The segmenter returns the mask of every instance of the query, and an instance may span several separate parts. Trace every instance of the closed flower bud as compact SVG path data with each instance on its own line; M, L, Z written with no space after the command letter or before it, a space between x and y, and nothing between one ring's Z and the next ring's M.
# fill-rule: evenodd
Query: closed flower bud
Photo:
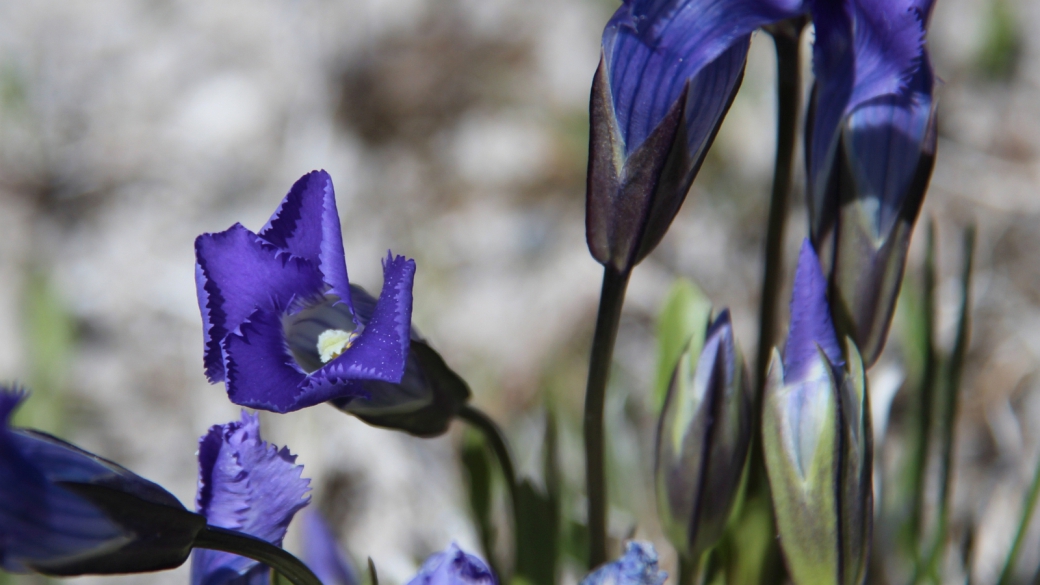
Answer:
M465 552L457 544L453 543L446 550L429 556L420 569L419 573L410 580L407 585L498 585L498 580L483 560L476 556Z
M173 568L187 560L196 535L205 527L206 519L185 509L175 497L159 486L136 475L118 465L44 433L9 427L11 414L26 395L20 391L0 387L0 502L0 567L9 572L33 571L50 575L110 574L154 571Z
M715 544L721 536L737 499L751 437L752 401L743 358L735 343L728 311L723 311L709 327L700 354L691 353L691 347L701 347L693 339L676 367L659 424L656 451L655 477L659 515L667 536L681 554L694 561Z
M798 585L859 585L864 581L872 523L872 453L870 423L863 364L853 343L847 343L847 362L842 356L829 314L826 298L826 282L810 244L804 243L796 275L791 307L791 325L783 358L775 351L766 380L762 424L763 444L780 542L793 581Z
M801 13L802 0L724 0L715 3L702 0L626 0L607 24L603 34L601 60L593 82L590 109L590 147L587 190L586 238L593 257L605 266L621 272L627 272L653 250L662 239L683 202L742 80L751 33L759 26Z
M934 77L924 42L932 0L896 0L887 4L872 0L812 3L817 36L813 63L817 77L806 140L810 215L814 242L834 287L833 308L839 332L854 339L868 368L883 350L901 282L911 234L922 204L934 164L936 147L936 114L933 96Z

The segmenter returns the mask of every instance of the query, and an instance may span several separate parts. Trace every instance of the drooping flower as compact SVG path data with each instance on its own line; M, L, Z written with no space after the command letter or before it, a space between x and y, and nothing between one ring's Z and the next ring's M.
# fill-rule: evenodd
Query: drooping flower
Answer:
M240 421L214 426L199 441L199 473L196 509L213 526L238 531L280 546L293 515L309 503L309 480L301 478L302 466L295 465L295 457L285 448L280 449L263 441L260 435L258 416L243 412ZM200 549L192 553L192 585L263 585L269 582L269 568L255 560L221 551Z
M621 272L631 269L657 246L682 204L742 79L751 33L760 26L798 15L804 10L802 0L625 0L604 29L600 64L594 79L590 108L591 119L586 222L588 246L596 261Z
M934 165L937 135L933 72L924 43L933 0L814 0L812 9L816 32L813 58L816 81L806 135L810 221L813 240L835 289L834 310L839 329L853 338L869 368L883 349L902 278L909 241Z
M483 560L476 556L465 552L456 544L452 543L445 551L434 554L427 558L420 569L419 573L410 580L406 585L498 585L498 579Z
M869 405L862 362L854 343L849 341L843 357L831 318L826 296L827 284L812 246L806 240L800 254L791 301L791 324L783 357L774 351L765 386L762 426L763 447L780 542L792 579L796 585L860 585L865 577L872 524L872 454Z
M303 515L303 544L304 550L303 559L310 568L324 585L360 585L361 581L353 564L338 544L330 528L319 512L308 510Z
M334 399L369 395L362 385L366 379L397 383L402 379L409 350L414 262L401 256L385 258L383 289L367 320L363 323L355 310L345 264L339 220L331 178L323 171L315 171L298 180L258 235L238 224L221 233L200 235L196 241L196 284L204 328L206 375L213 384L224 380L230 400L236 404L284 413Z
M724 310L706 329L705 341L693 340L680 358L672 379L658 428L655 473L658 510L665 533L682 556L695 562L720 539L737 499L752 434L752 397L743 358L735 342L728 310ZM694 355L689 346L703 348Z
M635 541L628 541L625 552L619 559L601 566L585 577L578 585L663 585L668 576L666 572L658 570L658 556L652 544Z
M22 391L0 386L0 567L9 572L33 571L49 575L112 574L163 570L179 566L188 558L195 536L205 527L205 519L185 509L175 497L159 486L132 473L119 465L44 433L10 426L12 413L27 395Z

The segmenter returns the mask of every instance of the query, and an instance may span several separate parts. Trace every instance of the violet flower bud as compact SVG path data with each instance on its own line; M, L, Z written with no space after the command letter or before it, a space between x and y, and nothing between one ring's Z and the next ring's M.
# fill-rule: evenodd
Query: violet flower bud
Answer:
M453 542L445 551L433 554L426 560L420 569L419 573L410 580L406 585L498 585L498 580L486 563L477 556L465 552Z
M933 73L924 42L933 0L816 0L812 4L815 27L814 66L817 77L811 113L807 120L806 158L808 167L809 206L813 239L835 291L833 308L839 331L853 337L868 367L874 363L884 346L902 279L910 237L924 198L934 164L937 139Z
M188 558L195 536L206 526L205 518L186 510L175 497L159 486L138 476L116 464L42 432L10 427L12 413L26 396L23 391L0 387L0 503L0 567L9 572L33 571L49 575L114 574L164 570L179 566Z
M870 413L862 361L852 341L847 343L847 363L840 350L827 305L825 279L810 243L804 242L796 273L791 305L791 325L783 357L774 351L765 386L762 433L765 458L781 545L792 579L796 585L860 585L865 578L872 527L872 455Z
M604 564L586 576L578 585L663 585L668 576L666 572L658 570L658 556L652 544L630 540L626 545L625 553L618 559L612 562Z
M674 373L659 424L656 453L655 478L659 515L666 534L678 551L693 562L719 541L738 497L752 434L752 398L743 358L734 340L729 311L723 311L709 327L699 355L694 355L689 346L680 359Z
M309 503L309 480L301 478L302 466L295 465L295 457L285 448L280 449L263 441L260 435L258 415L242 412L240 421L214 426L199 441L199 473L196 509L213 526L237 531L266 541L280 547L288 526L295 513ZM191 585L264 585L270 581L269 568L255 560L230 553L207 549L196 549L192 555Z
M802 0L625 0L604 29L600 64L593 82L590 106L590 147L587 186L586 238L593 257L605 266L624 273L631 269L657 246L680 208L741 82L751 34L759 26L797 15L803 11Z

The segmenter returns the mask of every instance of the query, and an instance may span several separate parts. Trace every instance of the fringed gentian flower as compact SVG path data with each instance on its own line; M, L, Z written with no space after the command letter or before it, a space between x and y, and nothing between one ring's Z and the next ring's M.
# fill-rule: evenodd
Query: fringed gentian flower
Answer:
M752 397L743 358L735 342L728 309L724 311L698 335L704 340L692 338L675 369L659 423L656 449L655 482L659 515L666 534L681 555L694 563L722 537L726 523L736 502L752 435Z
M606 26L602 39L601 61L593 82L590 110L591 117L586 226L589 249L597 261L620 272L628 271L657 246L682 204L742 79L751 33L759 26L798 15L803 11L802 0L625 0Z
M303 529L303 544L304 550L303 559L309 567L324 585L360 585L361 581L353 564L338 544L334 535L320 513L309 509L302 515Z
M283 413L334 399L369 395L363 387L365 379L396 383L402 379L409 350L414 261L389 255L384 262L384 287L367 320L360 319L353 304L344 257L339 218L331 178L323 171L314 171L297 181L259 235L238 224L221 233L200 235L196 242L196 282L205 335L204 365L210 382L224 381L232 403Z
M445 551L433 554L426 560L420 569L419 573L410 580L406 585L498 585L498 580L483 560L476 556L465 552L453 542Z
M804 242L800 256L791 300L791 324L782 360L775 350L765 385L762 430L764 453L781 547L795 585L860 585L865 577L872 524L872 498L871 483L872 453L869 411L862 360L851 340L844 358L832 322L826 296L827 283L809 241Z
M187 559L196 535L205 527L205 519L185 509L175 497L159 486L136 475L118 465L42 432L10 427L11 415L26 395L21 391L0 387L0 567L9 572L33 571L56 576L142 572L175 568Z
M813 240L835 289L834 310L839 330L853 337L868 367L878 358L886 339L902 277L911 233L922 203L934 163L936 145L934 79L924 42L932 0L817 0L812 4L816 35L813 58L816 81L806 135L810 216Z
M240 421L214 426L199 441L199 475L196 508L212 526L238 531L280 546L293 515L309 503L309 480L301 478L302 466L295 465L295 457L285 448L280 449L263 441L260 436L258 416L243 412ZM192 554L191 585L263 585L269 582L269 568L255 560L225 552L200 549Z
M652 544L634 541L628 541L624 555L617 560L601 566L584 578L578 585L663 585L667 577L667 572L658 570L658 556Z

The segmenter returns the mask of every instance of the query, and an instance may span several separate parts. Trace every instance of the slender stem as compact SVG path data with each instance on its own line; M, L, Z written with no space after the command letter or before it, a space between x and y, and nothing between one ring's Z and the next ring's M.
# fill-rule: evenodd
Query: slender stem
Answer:
M771 352L776 340L777 320L781 279L784 271L783 252L783 242L790 197L797 132L799 110L801 101L800 56L800 36L806 20L800 18L784 21L766 29L774 40L777 56L777 141L772 188L764 253L765 264L760 306L760 325L755 377L759 395L763 385Z
M320 581L306 565L294 556L281 548L261 539L238 532L213 526L206 526L195 538L193 547L221 551L240 555L266 564L296 585L322 585Z
M604 429L603 423L606 387L626 289L631 271L621 272L609 267L605 267L596 326L592 345L584 409L584 435L586 455L586 476L588 507L589 551L589 568L598 566L607 560L607 506Z
M518 493L518 486L513 462L507 442L499 426L486 414L468 403L462 406L457 416L470 424L484 436L499 462L510 496L513 518L514 540L519 547L520 511Z
M997 583L1001 585L1009 585L1021 546L1023 542L1040 494L1040 462L1038 462L1029 490L1023 502L1023 510L1014 540Z
M781 281L784 272L783 245L791 189L801 97L800 56L800 37L807 20L803 16L765 27L774 40L777 58L777 125L775 162L764 254L764 269L760 305L760 327L754 375L754 429L760 429L762 396L772 349L776 343L780 303ZM767 507L771 504L771 496L766 473L760 435L757 430L751 444L747 499L766 502ZM771 540L764 554L760 574L764 576L764 583L783 583L786 578L786 568L775 540ZM768 514L769 530L774 531L772 514Z
M927 494L925 492L925 478L931 441L934 395L938 366L938 359L936 354L934 327L936 306L935 299L936 277L936 229L934 219L928 225L922 301L922 309L925 331L924 368L917 407L917 418L916 450L911 469L911 493L915 499L911 513L909 529L910 542L915 543L923 542L924 531L923 514ZM915 558L920 554L920 550L913 550Z

